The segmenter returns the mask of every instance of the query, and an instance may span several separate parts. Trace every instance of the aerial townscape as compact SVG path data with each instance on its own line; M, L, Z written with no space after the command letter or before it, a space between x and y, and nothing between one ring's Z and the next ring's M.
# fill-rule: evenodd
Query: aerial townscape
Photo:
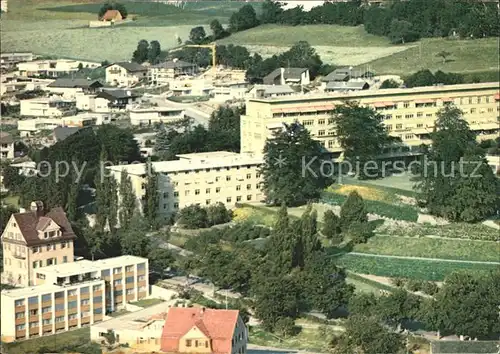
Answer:
M336 354L500 354L500 6L497 0L211 0L1 0L0 251L0 354L148 354L152 353L275 354L283 353Z

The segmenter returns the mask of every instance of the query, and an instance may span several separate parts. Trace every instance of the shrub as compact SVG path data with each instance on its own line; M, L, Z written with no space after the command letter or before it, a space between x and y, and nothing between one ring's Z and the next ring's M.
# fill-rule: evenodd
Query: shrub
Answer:
M397 278L392 278L391 281L392 284L398 287L404 287L407 281L406 279L399 277L395 277Z
M428 281L427 281L422 284L421 291L429 295L434 295L438 292L439 288L436 283Z
M414 292L419 291L422 289L423 283L421 280L411 279L406 284L406 288L410 291Z
M227 209L221 202L209 206L206 211L208 224L210 226L222 224L226 223L231 221L232 215L231 211Z
M207 211L203 208L198 205L191 205L186 207L179 211L177 221L179 224L188 229L205 228L208 224Z
M357 244L362 243L366 243L370 237L371 238L374 235L373 230L373 226L365 222L363 223L357 222L355 223L350 225L350 226L347 233L348 235L351 239L353 243Z

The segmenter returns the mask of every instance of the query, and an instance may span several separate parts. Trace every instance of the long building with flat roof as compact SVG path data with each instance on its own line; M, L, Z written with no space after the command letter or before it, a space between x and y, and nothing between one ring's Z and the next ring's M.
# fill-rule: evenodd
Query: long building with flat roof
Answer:
M167 218L180 209L193 204L206 206L220 202L228 207L232 207L239 202L257 201L263 199L260 184L261 180L259 169L263 162L262 156L257 154L241 154L223 151L177 155L180 160L152 162L153 170L159 174L159 215ZM119 184L122 170L126 171L130 178L139 205L145 197L146 164L131 164L107 167Z
M448 104L454 104L464 112L464 116L473 131L477 133L479 139L494 139L499 135L500 97L498 82L467 84L396 89L366 90L355 92L336 92L329 94L317 94L248 99L246 106L246 115L241 116L241 152L262 153L267 138L272 137L273 130L281 128L283 123L301 122L311 133L312 137L321 142L328 151L340 153L342 149L336 136L335 121L332 112L336 105L344 104L349 101L357 102L362 105L371 107L384 116L384 122L391 136L400 137L404 145L411 147L430 143L430 134L433 130L437 112Z

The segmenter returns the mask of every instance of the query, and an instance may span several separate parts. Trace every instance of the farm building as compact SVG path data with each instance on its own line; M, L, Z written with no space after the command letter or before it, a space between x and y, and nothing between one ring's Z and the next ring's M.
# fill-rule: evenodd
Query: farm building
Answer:
M104 21L121 21L123 18L121 14L118 10L107 10L105 14L102 16L101 20Z

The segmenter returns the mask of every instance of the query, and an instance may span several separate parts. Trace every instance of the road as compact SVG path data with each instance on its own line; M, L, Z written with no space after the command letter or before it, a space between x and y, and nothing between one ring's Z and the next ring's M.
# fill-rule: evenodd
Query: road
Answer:
M210 116L209 114L202 111L195 107L195 103L180 103L174 102L167 100L165 95L149 95L144 98L150 101L150 102L158 104L159 107L164 107L181 108L185 109L186 116L193 118L195 126L196 125L200 124L207 128L208 128L208 124Z

